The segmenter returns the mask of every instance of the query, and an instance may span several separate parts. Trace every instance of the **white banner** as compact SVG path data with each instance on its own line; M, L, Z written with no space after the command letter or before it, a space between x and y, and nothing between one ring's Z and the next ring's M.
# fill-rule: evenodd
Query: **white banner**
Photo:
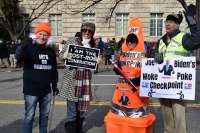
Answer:
M196 57L182 57L184 58L172 59L167 59L161 64L159 64L155 63L153 58L147 58L142 61L142 69L140 87L141 87L140 96L146 96L158 98L178 99L193 100L195 99L195 91L196 71Z

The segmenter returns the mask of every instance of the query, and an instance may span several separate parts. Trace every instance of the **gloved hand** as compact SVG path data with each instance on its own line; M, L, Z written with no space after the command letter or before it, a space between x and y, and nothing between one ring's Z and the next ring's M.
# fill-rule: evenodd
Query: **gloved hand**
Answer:
M183 18L182 12L180 10L177 15L180 23L182 22Z
M72 59L72 53L65 52L63 56L64 59Z
M59 92L58 88L54 88L53 91L53 96L55 96L59 94Z
M31 38L27 38L23 40L21 44L21 48L23 52L28 46L29 45L33 43L33 39Z
M156 63L161 64L163 63L163 54L161 53L155 53L154 60Z
M189 26L194 25L196 25L196 13L197 15L196 10L196 6L192 4L190 4L187 8L186 12L185 10L184 13L185 17L187 22Z
M121 74L119 70L121 70L121 66L120 64L119 61L116 62L115 63L113 61L114 67L113 70L115 72L116 75L121 75ZM118 70L118 69L120 69Z
M116 75L120 75L120 74L119 70L115 67L114 66L113 71L114 71Z

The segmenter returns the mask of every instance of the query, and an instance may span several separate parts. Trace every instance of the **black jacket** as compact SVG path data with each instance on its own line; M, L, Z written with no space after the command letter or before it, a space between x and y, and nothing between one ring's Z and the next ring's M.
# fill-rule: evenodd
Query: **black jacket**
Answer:
M171 65L168 66L168 70L167 68L167 64L166 66L165 64L161 70L159 70L159 72L163 72L164 70L164 75L172 76L171 75L171 74L174 70L173 71L173 66Z
M15 54L16 48L17 48L16 44L10 44L8 48L9 52L9 54Z
M57 68L56 55L55 50L48 46L43 47L39 46L36 42L30 39L27 41L23 42L22 46L17 48L16 53L16 57L18 62L23 62L24 65L23 70L24 68L23 79L23 93L26 95L38 96L42 96L47 94L51 92L51 88L55 90L57 87L58 75Z
M0 43L0 58L8 58L9 54L8 52L8 48L5 42L1 42L3 43Z

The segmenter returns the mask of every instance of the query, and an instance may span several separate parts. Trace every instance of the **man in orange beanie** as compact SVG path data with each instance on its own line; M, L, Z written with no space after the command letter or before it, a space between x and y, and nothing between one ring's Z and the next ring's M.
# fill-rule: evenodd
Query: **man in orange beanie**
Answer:
M47 133L48 117L50 109L51 98L52 98L51 92L52 90L54 96L58 94L57 84L58 76L57 68L56 55L55 50L50 47L46 45L47 42L50 35L51 35L51 31L50 26L46 23L39 23L36 27L34 32L36 37L35 40L29 39L23 42L22 41L22 46L17 48L16 53L16 57L18 62L23 62L24 66L23 81L23 89L25 105L25 114L23 122L23 127L22 132L25 133L32 133L32 130L35 112L37 105L38 102L39 104L40 113L39 116L39 129L40 133Z
M50 37L51 35L51 29L48 23L38 23L36 27L35 28L34 33L36 34L41 31L43 31L47 32Z

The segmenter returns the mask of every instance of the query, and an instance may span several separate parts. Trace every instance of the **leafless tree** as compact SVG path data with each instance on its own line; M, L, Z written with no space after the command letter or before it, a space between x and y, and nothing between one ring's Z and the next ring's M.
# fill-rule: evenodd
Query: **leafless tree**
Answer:
M73 15L86 12L91 8L95 7L96 6L102 2L106 1L104 0L81 0L77 3L81 2L84 6L82 8L74 10L72 8L72 10L69 8L71 7L67 8L70 10L71 10L71 12L72 16ZM111 17L112 17L115 10L120 3L121 2L125 0L111 0L108 2L112 3L108 10L109 10L108 15L107 14L105 18L106 22L108 22L110 24ZM64 10L63 12L65 12Z
M19 10L24 8L22 7L20 7L22 1L18 0L0 0L0 27L5 29L9 34L11 39L13 40L17 40L18 38L22 36L23 33L30 23L44 14L52 8L57 4L65 0L31 0L27 1L28 3L26 4L30 7L26 10L30 10L30 14L27 19L26 23L19 29L20 22L21 24L23 20L23 10Z
M17 38L21 37L24 31L28 26L30 23L44 14L56 5L67 0L27 0L29 7L29 8L25 10L29 10L29 14L30 13L26 22L24 26L19 29L16 27L20 27L18 25L22 22L23 16L23 10L19 10L23 7L20 6L22 1L18 0L0 0L0 26L6 30L9 34L12 40L16 40ZM74 14L83 13L87 11L87 10L96 6L106 0L80 0L79 2L83 3L83 4L82 8L75 10L70 10L70 8L66 9L69 10L67 13ZM126 0L110 0L111 5L108 10L110 11L106 17L105 22L106 22L110 23L111 17L112 17L115 10L119 4ZM200 13L199 4L200 4L199 0L196 0L196 3L198 12L198 16L200 15L199 11ZM184 0L176 0L183 3L186 1ZM200 17L197 17L198 18L198 22L200 22ZM62 9L58 9L56 10L60 10ZM66 12L67 11L64 11L62 12ZM200 23L197 24L200 25Z
M80 9L70 11L72 12L72 14L76 14L83 13L89 9L96 6L97 5L102 2L106 0L81 0L78 2L82 2L84 5L85 6ZM112 17L115 10L119 4L123 1L126 1L124 0L110 0L110 3L112 3L112 5L109 9L109 12L105 19L106 19L106 22L110 23L111 17ZM173 1L178 1L182 6L186 11L187 6L186 8L187 5L185 1L186 0L175 0ZM199 14L197 18L200 19L200 11L199 7L200 1L198 0L196 0L197 9L199 10L198 13ZM200 20L198 20L199 22L200 22ZM200 23L198 24L200 25Z

